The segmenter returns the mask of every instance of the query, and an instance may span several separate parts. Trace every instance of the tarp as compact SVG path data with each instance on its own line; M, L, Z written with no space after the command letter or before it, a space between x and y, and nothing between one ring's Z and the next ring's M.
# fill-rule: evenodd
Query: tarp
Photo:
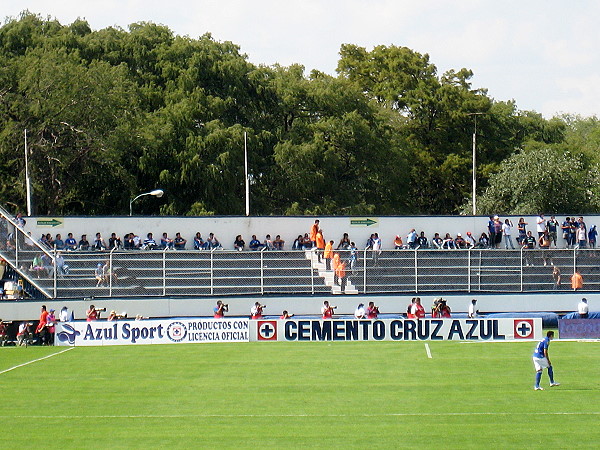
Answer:
M546 328L552 328L558 327L558 315L553 312L518 312L514 313L498 313L490 314L485 317L490 318L542 318L542 326Z

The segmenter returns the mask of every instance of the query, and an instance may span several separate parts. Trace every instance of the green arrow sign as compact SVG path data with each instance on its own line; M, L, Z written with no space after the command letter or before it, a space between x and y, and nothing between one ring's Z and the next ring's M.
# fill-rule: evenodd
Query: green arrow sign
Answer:
M370 226L379 223L375 220L373 220L369 218L363 218L359 219L351 219L350 221L350 225L353 226L365 226L369 227Z
M37 226L43 226L54 227L58 226L62 224L62 221L56 219L52 219L50 220L37 220Z

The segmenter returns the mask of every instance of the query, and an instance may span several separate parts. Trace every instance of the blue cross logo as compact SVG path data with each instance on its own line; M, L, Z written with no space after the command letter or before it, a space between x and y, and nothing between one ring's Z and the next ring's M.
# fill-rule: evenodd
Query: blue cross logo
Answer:
M273 334L275 331L273 327L270 324L266 323L268 324L263 324L261 328L261 335L266 338L269 338L271 334Z
M521 322L521 323L517 328L517 330L521 337L522 336L526 336L530 334L531 332L531 327L529 323L525 322Z

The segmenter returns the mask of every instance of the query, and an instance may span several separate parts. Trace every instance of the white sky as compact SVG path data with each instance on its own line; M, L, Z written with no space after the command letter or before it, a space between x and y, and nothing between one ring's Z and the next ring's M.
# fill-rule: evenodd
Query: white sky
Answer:
M598 23L600 2L587 0L567 2L554 0L459 0L373 0L369 1L351 0L162 0L0 0L0 13L4 17L16 17L24 10L55 18L65 25L79 17L86 19L94 30L116 25L126 29L133 22L148 21L165 25L178 34L196 38L209 31L217 41L234 41L254 64L303 64L307 70L316 69L334 75L341 43L351 43L370 48L379 44L405 46L421 53L428 53L440 74L449 69L469 68L474 71L473 86L488 88L490 96L498 100L516 100L518 108L542 112L547 118L559 113L600 115L600 35Z

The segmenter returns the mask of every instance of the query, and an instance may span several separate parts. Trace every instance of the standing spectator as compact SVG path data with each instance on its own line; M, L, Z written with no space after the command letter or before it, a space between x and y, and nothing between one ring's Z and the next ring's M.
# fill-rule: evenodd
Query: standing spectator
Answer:
M48 345L54 345L55 331L55 325L57 320L55 316L55 311L54 309L50 309L48 314L46 318L46 327L48 335L47 336L47 341Z
M49 313L48 313L45 305L41 305L41 312L38 324L34 333L37 334L40 340L40 345L47 345L48 343L47 316L48 318Z
M278 234L276 237L273 242L273 246L275 250L283 250L284 248L285 241L282 239L281 240L281 236Z
M547 231L543 231L545 232L539 237L538 242L539 247L542 251L542 255L543 265L546 266L549 261L552 266L553 265L553 261L551 257L548 253L550 246L550 241L549 236Z
M97 281L96 287L100 287L104 282L104 274L103 267L102 263L98 263L96 268L95 271L95 278Z
M27 221L23 218L22 213L18 212L14 219L15 222L19 228L23 228L25 226L26 222Z
M77 249L77 242L74 238L72 233L68 233L68 237L65 241L65 249L68 251L73 251Z
M554 283L554 287L555 289L559 289L561 285L561 273L560 269L556 266L555 265L553 271L552 275Z
M495 232L494 220L494 216L489 216L488 226L489 240L489 247L492 248L494 247L496 239Z
M502 226L502 233L504 237L505 243L505 249L509 249L509 244L511 249L514 249L514 247L512 239L512 233L513 223L507 218Z
M340 261L335 270L336 273L339 280L340 285L342 294L343 293L345 293L346 283L347 285L346 270L346 263L342 261Z
M331 261L334 277L334 284L338 286L339 282L337 267L339 266L340 262L340 257L339 253L335 252L333 254L332 261Z
M245 246L245 242L242 237L241 235L237 235L234 242L234 249L238 251L243 251Z
M575 246L577 242L577 233L578 225L576 220L573 216L569 224L569 237L568 241L569 241L570 248L575 248Z
M578 305L578 313L580 317L581 318L588 318L589 310L588 304L586 298L582 298Z
M581 274L577 271L572 275L571 280L572 289L575 291L582 289L583 285L583 278Z
M526 250L531 250L535 248L536 244L536 240L533 236L531 231L527 231L527 236L523 242L523 247L525 250L525 258L526 266L533 266L533 256L530 254L532 253Z
M425 317L425 310L421 303L421 300L418 296L412 304L411 308L411 312L412 318L420 319Z
M356 264L358 257L358 250L354 242L351 242L350 250L349 265L351 275L354 272Z
M553 244L556 249L557 246L557 236L558 230L560 226L559 222L556 219L554 215L553 215L549 221L547 222L546 226L551 244Z
M536 220L536 228L538 235L538 239L543 235L546 230L546 222L544 216L544 214L540 213Z
M564 222L562 223L561 227L563 239L566 241L566 248L569 248L570 244L569 240L570 230L570 217L566 217Z
M174 248L177 250L185 250L185 245L186 247L187 240L181 236L180 232L177 232L174 241L173 239Z
M495 239L494 243L493 248L498 248L502 240L502 223L498 216L494 216L494 225Z
M372 252L374 265L377 266L381 252L382 243L380 238L378 235L378 233L374 233L373 236Z
M321 264L321 257L325 247L325 241L323 235L323 230L319 229L316 234L315 238L314 245L316 245L316 250L319 264L320 262Z
M586 248L587 240L585 225L582 223L580 223L577 229L576 234L577 244L577 248L582 248L582 249Z
M321 309L322 318L325 319L332 319L334 311L337 307L335 306L331 306L327 300L325 301L324 302L323 306Z
M417 240L417 234L414 228L408 233L407 238L407 244L410 249L414 249L416 248Z
M312 247L316 247L317 243L317 234L320 228L319 223L320 225L320 221L317 219L311 227L310 234L310 240L312 244Z
M526 226L529 224L521 217L518 222L517 228L518 230L518 237L517 241L519 245L523 246L524 242L527 237L527 233Z
M597 236L597 232L596 225L592 225L588 233L588 243L590 248L595 249Z
M379 307L375 306L373 301L370 301L367 310L367 319L377 319L379 312Z

